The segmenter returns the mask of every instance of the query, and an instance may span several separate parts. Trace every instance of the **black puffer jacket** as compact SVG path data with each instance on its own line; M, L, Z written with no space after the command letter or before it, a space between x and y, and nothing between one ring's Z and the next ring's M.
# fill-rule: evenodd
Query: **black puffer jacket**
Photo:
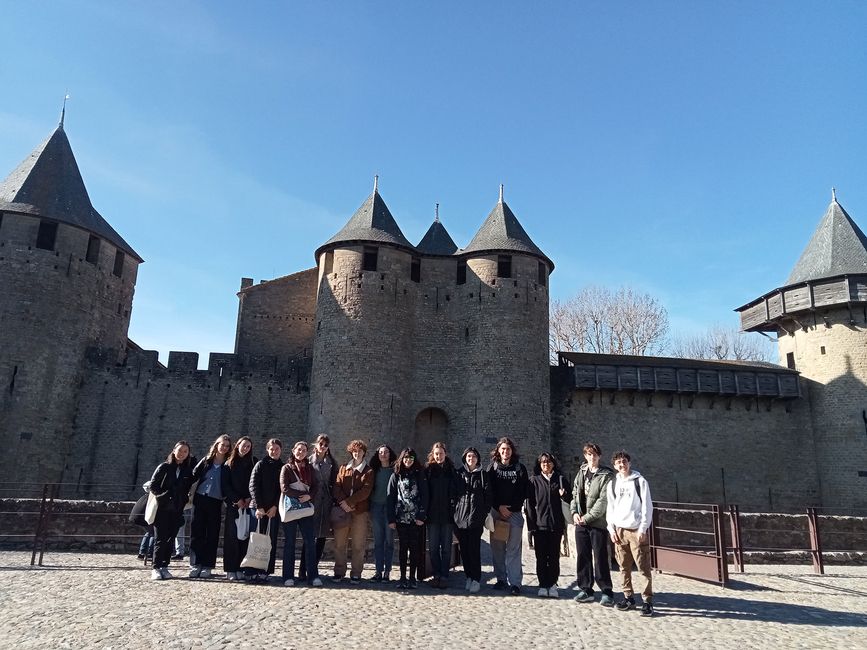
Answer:
M229 505L234 505L240 500L250 498L250 480L253 468L257 460L252 454L248 453L245 457L237 458L233 461L233 467L225 465L221 474L221 487L225 502Z
M454 520L457 527L461 529L482 527L491 508L492 500L492 490L487 473L478 466L471 472L465 465L457 470L458 495L455 509Z
M250 476L249 491L252 499L250 508L267 510L278 505L279 499L281 493L279 481L280 473L284 464L282 459L273 459L269 457L265 457L254 466Z
M179 465L173 462L165 462L158 466L151 479L149 490L157 497L159 509L168 510L174 510L180 513L188 501L188 494L193 481L191 464L187 461Z
M454 510L457 493L457 478L454 467L450 460L446 459L443 464L431 463L425 470L428 487L427 523L440 525L453 523Z
M566 522L561 504L569 505L571 501L571 489L570 482L556 469L549 480L540 474L534 475L530 480L526 505L528 530L533 531L538 530L558 532L562 533L566 527ZM561 496L559 491L562 487L565 493Z

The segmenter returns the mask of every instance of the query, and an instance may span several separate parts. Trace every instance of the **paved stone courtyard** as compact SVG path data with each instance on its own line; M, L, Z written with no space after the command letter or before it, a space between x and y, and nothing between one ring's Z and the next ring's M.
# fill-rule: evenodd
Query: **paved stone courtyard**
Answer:
M395 588L368 583L286 588L277 582L261 585L227 582L223 577L206 580L177 579L151 583L149 573L134 556L47 552L43 567L29 567L29 552L0 552L0 648L165 648L382 648L596 648L605 647L666 648L867 648L867 567L829 567L826 576L815 576L809 566L749 566L746 575L736 574L730 589L664 574L654 574L656 616L642 619L636 611L620 612L597 605L573 603L575 571L573 558L563 558L560 601L536 597L533 551L524 548L525 590L518 598L487 588L472 596L463 591L463 573L454 572L450 589L442 591L424 587L415 592L399 593ZM186 575L185 562L172 564L176 576ZM365 578L374 573L368 564Z

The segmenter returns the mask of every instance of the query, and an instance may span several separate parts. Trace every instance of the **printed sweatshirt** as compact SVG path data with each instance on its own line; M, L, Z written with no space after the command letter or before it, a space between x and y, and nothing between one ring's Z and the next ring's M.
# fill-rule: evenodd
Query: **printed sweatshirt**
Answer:
M629 476L624 478L615 472L607 488L608 494L606 516L608 532L615 532L615 528L636 529L640 535L645 533L651 525L652 505L650 490L648 483L639 472L632 470Z

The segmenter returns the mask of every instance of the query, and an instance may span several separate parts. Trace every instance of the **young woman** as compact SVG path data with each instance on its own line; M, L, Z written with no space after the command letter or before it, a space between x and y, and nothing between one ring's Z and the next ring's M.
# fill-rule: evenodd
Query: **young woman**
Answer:
M190 554L190 567L189 578L210 578L215 567L221 522L223 494L222 487L222 475L224 463L231 450L231 438L227 435L223 434L214 441L206 457L197 464L193 472L193 481L198 483L193 499L193 517L191 527Z
M487 473L482 470L480 463L481 458L477 448L469 447L462 453L462 466L457 471L458 493L454 518L466 580L465 589L472 593L476 593L480 590L481 572L480 542L485 520L491 508L492 493Z
M538 457L530 483L527 498L527 520L528 528L533 534L539 584L538 596L543 597L559 598L557 583L560 570L560 542L566 527L562 504L571 502L571 488L567 479L561 474L555 456L546 452Z
M428 456L425 472L428 485L429 498L427 512L428 551L432 567L431 587L444 589L448 588L454 521L454 510L457 488L456 475L453 463L448 457L444 442L435 442Z
M501 590L509 590L512 595L519 595L523 576L522 569L522 536L524 521L521 511L527 494L528 476L525 466L520 463L518 452L513 441L507 437L501 437L491 453L491 463L487 471L492 490L492 515L506 531L504 537L491 533L491 546L493 566L497 581L494 588Z
M226 517L224 529L223 564L228 580L244 579L240 564L247 551L249 539L239 540L237 536L237 520L240 510L245 510L249 507L251 499L249 484L253 467L257 460L252 453L252 440L244 435L235 444L225 464L222 474L222 490L226 506Z
M318 486L318 490L314 500L314 508L313 525L315 536L315 556L317 568L323 554L326 538L331 532L330 513L333 503L332 494L337 475L338 464L330 453L330 437L325 434L319 434L316 439L313 448L308 460L316 476ZM306 568L302 562L298 574L299 580L307 581ZM302 557L306 557L306 543L302 542Z
M401 452L395 465L387 490L387 512L390 528L397 531L399 542L400 579L398 589L416 589L419 564L421 560L421 544L426 515L426 507L428 498L427 483L424 472L412 448L405 448ZM407 560L409 564L409 572L407 576Z
M304 545L302 552L301 564L306 567L305 580L312 586L317 587L322 585L317 566L315 544L314 518L310 516L283 523L284 536L283 559L283 578L285 586L294 586L296 534L300 530ZM298 441L293 445L292 454L288 462L283 466L280 476L281 495L297 498L302 503L314 501L318 490L316 475L307 458L308 446L305 441Z
M151 479L149 490L157 497L158 505L154 527L155 540L153 554L153 568L151 576L152 580L161 580L171 578L168 568L176 534L183 521L183 509L188 497L188 492L192 483L192 471L189 461L189 445L184 441L178 441L165 461L157 467Z
M282 451L282 443L279 439L273 438L267 442L266 447L267 456L254 465L250 478L249 489L251 496L249 507L254 508L258 524L258 533L264 533L269 530L272 543L269 564L267 570L248 569L244 572L255 580L267 580L267 576L274 573L278 530L280 522L277 516L279 499L281 494L279 479L283 464L281 457Z
M369 498L373 488L373 471L365 459L367 448L365 442L356 439L350 442L346 449L352 456L346 465L340 467L336 480L333 493L334 500L343 511L351 515L350 526L339 527L334 530L335 562L333 582L340 582L346 574L348 538L352 537L352 550L350 580L351 584L360 584L363 569L369 513Z
M394 531L390 528L387 513L387 490L390 479L393 474L393 468L396 456L393 450L387 445L381 445L371 461L370 465L374 473L374 487L370 500L370 510L374 541L375 574L372 580L376 582L389 582L393 560L394 544Z

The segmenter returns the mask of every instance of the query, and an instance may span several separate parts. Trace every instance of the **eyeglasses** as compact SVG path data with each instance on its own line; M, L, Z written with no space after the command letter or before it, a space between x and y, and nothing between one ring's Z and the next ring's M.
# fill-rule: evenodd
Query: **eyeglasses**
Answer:
M404 460L411 460L409 461L415 460L416 457L413 455L408 455L404 457Z

